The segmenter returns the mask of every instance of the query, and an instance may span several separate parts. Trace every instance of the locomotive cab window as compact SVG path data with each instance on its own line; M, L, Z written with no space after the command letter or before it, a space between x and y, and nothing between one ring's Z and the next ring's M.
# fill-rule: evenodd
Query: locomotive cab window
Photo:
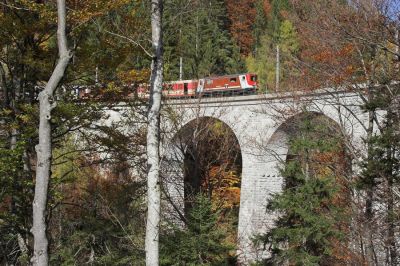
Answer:
M230 78L230 82L236 82L236 78Z
M214 82L211 80L207 80L207 84L212 84Z
M252 77L251 75L251 81L257 81L257 76L253 75Z

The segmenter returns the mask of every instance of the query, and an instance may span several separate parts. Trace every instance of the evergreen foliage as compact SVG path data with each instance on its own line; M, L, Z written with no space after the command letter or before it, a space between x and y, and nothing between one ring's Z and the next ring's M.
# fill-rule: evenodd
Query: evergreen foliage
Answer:
M234 251L234 246L225 243L226 231L218 223L219 212L212 209L212 202L204 195L198 194L194 205L190 211L187 220L186 228L179 228L173 227L172 231L168 230L161 236L161 265L232 265L235 261L235 257L231 255Z
M0 264L27 264L32 248L30 229L32 225L31 217L32 209L33 186L35 179L35 146L37 142L37 130L38 118L37 95L51 72L57 53L55 30L56 18L55 6L45 1L11 1L1 6L0 13L0 20L2 27L0 31L0 59L0 94L1 98L0 121L0 183L1 187L0 200ZM71 134L81 134L80 144L91 142L92 146L80 147L74 146L75 150L59 156L56 165L60 165L80 153L76 150L85 149L87 153L94 150L99 151L105 147L104 134L113 134L113 129L105 127L94 126L93 122L105 118L104 105L88 101L76 102L76 85L94 85L96 66L100 66L100 79L109 81L119 76L117 66L126 63L125 58L137 53L137 49L129 53L119 53L124 45L119 41L110 41L110 36L100 33L93 23L97 19L103 18L108 14L113 12L114 8L120 9L123 1L114 1L106 5L107 1L99 0L96 4L91 1L78 1L69 4L68 17L70 43L75 49L74 60L63 82L63 87L57 94L58 104L52 115L53 147L58 148L68 145ZM72 175L53 175L48 202L50 209L46 217L50 225L53 221L53 210L62 200L59 189ZM70 168L64 172L76 171L76 168ZM59 237L50 234L53 239ZM107 106L112 107L110 101ZM106 71L102 72L103 65Z
M296 31L293 25L289 20L285 20L280 25L279 34L280 38L278 43L274 43L273 39L270 34L266 34L260 37L260 44L254 56L248 56L246 59L246 64L249 71L252 72L257 73L258 77L260 91L273 91L275 86L276 56L276 45L278 44L280 48L280 72L281 82L286 90L290 90L290 78L296 75L296 71L293 66L293 59L299 51L299 44Z
M269 246L272 257L266 261L266 264L280 265L288 262L293 265L333 265L328 263L338 262L333 256L336 241L345 241L344 234L349 221L346 215L346 199L343 195L345 191L340 181L338 161L333 158L328 158L333 154L340 154L341 148L337 138L332 137L328 128L318 123L312 114L305 114L305 120L301 121L296 129L297 135L292 137L290 141L290 154L280 173L285 179L285 186L282 193L274 195L267 205L268 212L278 215L274 228L270 229L268 233L260 238ZM322 138L329 135L330 139Z
M177 80L179 76L179 60L183 58L183 79L246 72L258 73L260 91L269 92L275 87L276 45L280 46L280 89L287 90L303 85L307 88L336 85L346 86L366 97L363 107L371 120L363 147L368 153L360 165L362 170L356 180L351 204L356 209L350 214L349 187L339 170L343 166L332 157L345 157L337 137L311 115L305 115L305 120L293 129L299 133L290 139L290 156L281 171L287 182L282 193L273 197L268 206L270 212L278 215L276 226L260 239L269 245L272 257L266 264L323 265L350 264L340 256L359 244L359 262L370 263L373 259L393 265L400 264L397 239L400 219L399 196L400 179L399 88L397 84L399 73L398 39L395 34L399 23L386 14L383 6L372 6L370 1L351 2L345 1L231 0L165 0L164 30L165 44L165 75L167 80ZM68 2L68 36L74 49L74 57L57 95L58 103L52 114L52 132L54 139L54 163L48 201L49 209L47 216L52 264L143 265L144 212L143 201L144 190L139 180L146 167L143 162L145 131L141 126L129 133L121 129L124 124L142 123L145 111L134 108L122 115L123 121L105 127L97 122L107 118L104 109L113 107L113 101L131 92L137 84L148 83L151 57L144 52L150 48L149 2L142 0L83 0ZM0 265L27 265L32 250L31 217L38 118L37 95L53 68L57 54L55 5L50 1L3 1L0 12ZM186 228L168 228L163 232L162 265L233 265L236 236L231 229L236 227L240 193L240 169L230 169L236 155L211 165L199 161L217 157L212 152L226 153L232 145L220 140L230 135L216 123L212 131L198 147L205 150L196 155L196 167L207 174L199 191L208 192L208 197L198 195L188 216ZM102 96L109 102L102 104L87 100L78 102L75 96L76 85L90 85L96 96ZM130 166L138 176L127 175ZM346 234L360 239L349 242ZM354 84L364 84L355 90ZM356 149L353 154L363 154Z
M58 168L55 174L60 182L53 182L53 192L50 204L54 210L50 228L52 237L51 256L51 264L64 265L80 265L88 263L94 265L142 265L144 261L144 225L145 209L143 205L144 199L144 183L132 181L130 175L120 173L117 169L102 175L97 174L102 170L95 166L83 168L81 166L85 156L80 156ZM64 180L60 180L59 176L64 176ZM75 171L70 171L71 167Z
M258 73L258 79L260 92L273 91L275 87L276 71L276 60L277 46L279 46L280 52L280 79L281 87L285 90L290 90L291 79L297 76L297 71L293 64L294 59L298 54L300 50L299 38L297 34L296 28L289 16L290 8L288 1L267 1L269 5L265 5L258 4L258 18L256 26L263 27L261 30L256 28L254 30L254 34L257 34L257 46L254 55L251 55L246 58L246 64L248 71Z
M31 219L27 214L31 212L31 203L33 196L33 183L31 179L27 177L28 173L23 169L24 162L23 161L26 144L21 141L17 141L15 149L9 149L7 144L0 140L0 185L1 189L0 194L0 253L2 255L0 260L16 262L24 264L28 262L29 258L24 256L19 252L14 251L19 250L17 234L25 238L29 235L29 231Z
M243 72L245 71L243 62L238 49L228 31L227 22L228 21L226 8L223 0L197 1L189 1L176 0L166 3L165 11L164 26L165 71L167 80L177 80L179 77L179 61L181 56L183 59L183 79L191 79L200 78L213 75L220 75Z
M400 115L398 107L399 104L397 99L400 94L400 88L394 85L390 92L381 92L373 97L364 107L367 110L375 112L383 109L385 114L382 118L379 134L371 134L365 141L368 148L368 154L366 159L361 163L362 169L361 175L356 183L358 190L365 191L371 195L370 200L366 202L365 217L361 220L366 223L375 231L379 231L381 226L386 234L386 238L384 242L385 248L390 259L390 265L397 265L400 261L397 255L398 250L397 245L396 235L399 229L400 209L398 205L398 189L400 185ZM379 217L382 221L379 225L375 217Z
M261 38L267 31L268 18L267 15L269 14L270 10L270 5L269 1L261 0L257 0L254 4L255 10L255 14L254 23L252 31L254 36L254 44L253 51L252 55L254 56L261 44Z

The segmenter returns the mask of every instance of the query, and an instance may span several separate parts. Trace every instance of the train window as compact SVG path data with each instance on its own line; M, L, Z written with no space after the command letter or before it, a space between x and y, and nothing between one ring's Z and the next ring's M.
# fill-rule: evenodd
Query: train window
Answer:
M253 75L252 77L251 75L251 81L257 81L257 76Z
M236 82L238 80L235 78L230 78L230 82Z
M207 84L212 84L213 82L210 78L208 81L207 79Z

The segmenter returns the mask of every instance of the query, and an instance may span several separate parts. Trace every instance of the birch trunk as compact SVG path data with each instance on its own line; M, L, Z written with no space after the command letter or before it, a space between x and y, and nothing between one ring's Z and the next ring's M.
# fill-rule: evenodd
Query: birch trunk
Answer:
M147 144L148 178L147 182L148 196L148 208L146 228L145 251L146 249L146 265L151 266L159 265L159 234L160 212L160 191L159 168L159 153L160 131L160 121L161 95L163 75L163 55L162 32L161 26L163 2L162 0L151 0L151 7L152 44L154 53L152 64L151 82L149 102L148 121Z
M72 53L67 49L66 26L66 13L65 0L57 0L58 23L57 38L59 53L59 59L55 68L44 90L40 92L39 97L40 114L39 131L39 143L36 147L37 157L36 177L35 192L33 204L33 225L31 231L34 237L34 252L31 260L32 264L41 266L48 265L48 240L46 234L46 220L45 222L48 189L51 167L51 157L52 151L51 142L51 112L55 105L55 101L53 95L62 78L72 56Z

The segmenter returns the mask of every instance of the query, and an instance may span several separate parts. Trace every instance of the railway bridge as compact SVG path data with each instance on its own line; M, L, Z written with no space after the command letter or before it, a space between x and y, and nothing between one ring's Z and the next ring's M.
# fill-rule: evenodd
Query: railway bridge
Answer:
M227 125L236 137L240 147L242 162L241 184L238 233L238 250L240 259L246 263L260 258L267 255L253 244L252 238L256 235L262 233L273 225L274 217L266 212L267 199L273 194L281 191L283 180L278 169L281 162L286 160L288 152L288 139L297 131L292 125L301 120L305 111L312 112L319 116L323 117L328 126L343 136L343 140L348 149L361 154L352 154L358 159L363 151L362 139L366 134L365 128L368 121L367 114L361 110L362 100L359 93L346 91L321 90L308 93L294 93L274 94L181 100L170 100L165 103L165 107L170 109L180 117L172 122L166 116L163 120L164 131L171 133L164 141L163 152L169 168L166 178L168 183L166 187L175 208L184 208L184 174L182 169L183 155L171 143L179 130L192 121L206 117L218 119ZM353 168L358 167L354 161Z
M176 100L166 100L163 105L165 113L176 115L166 115L162 117L163 138L162 153L168 169L164 175L163 180L166 194L170 200L162 209L170 214L185 208L184 197L185 192L183 163L184 155L173 144L175 137L182 128L192 121L204 118L215 118L228 126L238 140L242 160L241 175L240 202L238 222L238 254L241 261L245 264L268 255L252 242L253 236L265 232L269 227L273 226L274 216L266 212L266 205L269 197L274 193L280 192L284 181L278 169L281 162L285 161L289 150L288 139L296 133L296 129L292 126L296 121L300 122L305 111L314 113L318 116L323 117L327 125L341 134L345 145L352 151L360 154L353 154L353 158L360 158L363 151L362 139L366 134L365 128L368 122L368 115L361 110L362 101L359 92L347 91L319 90L311 92L256 95ZM352 162L353 171L357 171L357 162Z

